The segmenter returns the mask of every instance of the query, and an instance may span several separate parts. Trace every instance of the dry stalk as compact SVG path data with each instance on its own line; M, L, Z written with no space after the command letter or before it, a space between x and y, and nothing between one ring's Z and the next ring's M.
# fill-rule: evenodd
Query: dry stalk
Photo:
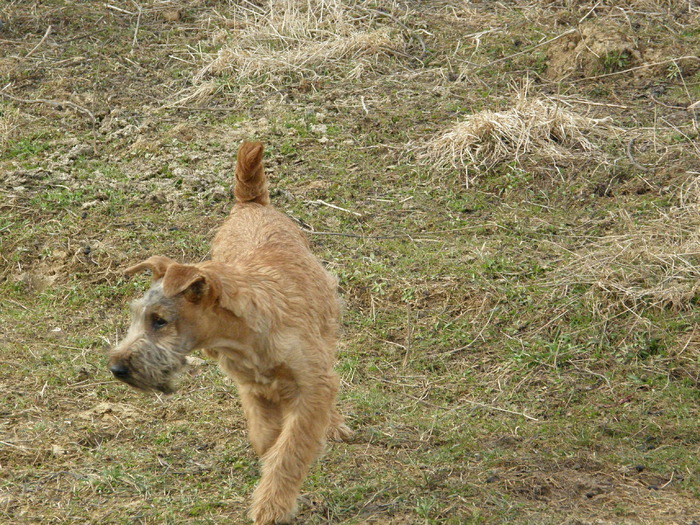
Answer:
M44 42L50 34L52 30L52 26L50 24L47 28L45 33L39 42L25 55L24 59L26 59L30 57Z

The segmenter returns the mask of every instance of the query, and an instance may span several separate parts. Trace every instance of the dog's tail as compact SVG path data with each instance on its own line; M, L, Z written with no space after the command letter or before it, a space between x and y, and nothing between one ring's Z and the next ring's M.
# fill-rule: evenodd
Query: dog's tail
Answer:
M237 156L237 161L235 171L235 178L234 195L237 203L250 203L254 202L267 206L270 202L267 179L264 172L262 163L263 153L263 145L259 142L243 142L239 148Z

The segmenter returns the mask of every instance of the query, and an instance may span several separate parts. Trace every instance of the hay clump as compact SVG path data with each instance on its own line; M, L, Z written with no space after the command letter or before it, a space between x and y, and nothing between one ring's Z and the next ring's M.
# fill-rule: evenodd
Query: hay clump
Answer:
M579 251L571 262L562 266L557 273L556 283L557 295L577 284L588 286L586 294L597 310L622 308L638 311L648 308L666 308L676 310L689 310L700 297L700 176L689 182L681 193L678 205L656 219L641 225L628 216L621 216L625 228L622 233L603 237Z
M518 91L515 105L508 110L497 112L486 110L471 115L430 139L423 145L416 147L419 159L438 168L453 167L464 171L468 185L472 179L474 172L491 170L503 163L514 163L521 166L526 158L542 163L554 165L570 160L582 154L595 155L599 149L594 139L607 136L612 128L608 125L608 119L594 119L563 108L554 101L543 97L529 98L526 86Z
M193 87L180 102L201 101L210 98L226 85L240 92L257 92L263 85L278 90L281 84L292 79L311 79L338 75L344 78L356 78L377 65L381 58L402 52L407 45L399 27L388 24L394 17L379 16L379 12L359 2L349 3L342 0L283 0L270 3L266 11L241 11L239 29L230 31L230 37L214 56L206 56L207 63L193 76Z
M215 58L194 76L195 83L211 76L217 76L229 73L236 74L240 80L250 79L265 74L280 75L286 73L301 72L314 73L316 68L325 64L343 59L359 60L363 57L376 55L384 49L391 49L395 44L386 28L367 32L355 32L345 35L334 35L330 39L317 41L309 40L302 46L290 46L281 50L275 50L264 44L246 48L239 44L227 45L220 50Z

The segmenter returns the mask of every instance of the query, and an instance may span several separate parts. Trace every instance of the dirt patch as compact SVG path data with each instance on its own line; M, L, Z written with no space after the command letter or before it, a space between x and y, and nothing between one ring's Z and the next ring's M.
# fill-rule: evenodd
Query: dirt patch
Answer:
M694 502L690 499L673 501L670 494L663 492L673 483L682 481L683 476L675 473L665 476L647 473L642 465L623 468L616 472L606 472L603 465L592 463L568 464L559 466L543 465L535 469L528 467L514 467L500 471L492 472L486 480L487 484L500 484L513 495L556 507L561 510L568 509L579 516L583 511L588 517L602 519L595 523L613 523L608 518L610 510L619 517L615 523L647 523L662 516L666 523L689 523L694 516Z
M93 422L100 422L112 425L116 425L143 419L143 414L133 407L128 405L118 403L102 402L90 409L81 412L76 416L81 419Z
M560 81L567 78L589 77L622 70L638 65L642 59L642 55L637 44L628 27L619 23L609 21L603 22L598 20L585 22L574 32L560 39L552 44L549 49L546 76L551 79Z

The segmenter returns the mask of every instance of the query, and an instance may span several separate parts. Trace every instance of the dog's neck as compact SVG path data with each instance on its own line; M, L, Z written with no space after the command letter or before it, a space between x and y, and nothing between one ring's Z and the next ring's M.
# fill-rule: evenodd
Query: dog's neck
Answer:
M253 344L232 338L220 337L210 341L207 346L214 354L218 354L219 365L230 375L236 379L239 383L268 383L265 372L270 366L268 360L264 354L258 351Z

